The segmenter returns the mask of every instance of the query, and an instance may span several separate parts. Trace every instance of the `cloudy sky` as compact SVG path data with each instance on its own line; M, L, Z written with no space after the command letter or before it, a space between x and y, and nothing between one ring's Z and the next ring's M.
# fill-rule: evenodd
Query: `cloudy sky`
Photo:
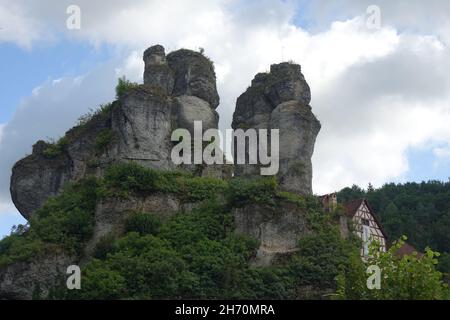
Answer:
M0 236L8 233L12 225L24 222L11 203L9 192L9 178L13 163L31 152L31 146L37 139L56 139L72 126L78 117L102 103L112 100L117 77L123 75L134 81L142 82L143 63L141 58L143 50L154 43L163 44L168 52L183 47L193 49L204 48L206 54L215 61L221 100L219 109L221 129L229 128L237 97L247 88L255 73L268 70L271 63L292 60L302 65L302 70L312 89L312 108L322 125L313 160L315 194L331 192L352 184L381 186L385 182L419 181L432 179L447 180L450 175L450 2L446 0L370 0L259 1L219 0L173 1L67 0L0 0ZM68 7L75 3L81 10L81 29L67 29ZM379 28L375 22L371 5L378 6L381 18Z

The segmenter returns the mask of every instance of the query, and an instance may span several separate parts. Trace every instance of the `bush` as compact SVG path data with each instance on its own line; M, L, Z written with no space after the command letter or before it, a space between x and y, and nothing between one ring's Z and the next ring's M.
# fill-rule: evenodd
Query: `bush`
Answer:
M45 242L61 245L68 249L79 253L85 243L92 235L94 224L94 216L97 197L97 193L98 181L92 178L67 186L64 191L60 196L49 199L43 207L37 211L30 222L30 234Z
M228 215L214 201L193 212L175 216L161 226L160 232L152 235L130 231L122 238L116 241L102 263L95 260L85 266L83 285L79 297L84 299L112 297L105 290L113 285L108 279L119 279L120 286L111 288L113 298L128 299L143 299L216 298L232 296L238 290L241 280L241 275L248 267L248 260L255 254L257 243L251 239L235 236L229 226L231 222ZM137 214L132 216L127 224L139 228L139 222L153 216L146 214ZM103 276L106 280L100 281Z
M278 197L282 199L286 200L292 203L294 203L301 208L306 208L306 201L304 197L299 195L288 192L283 191L279 191L277 194Z
M131 191L138 192L150 192L157 191L157 181L159 177L159 173L154 170L145 168L135 163L128 163L126 164L117 164L110 167L105 174L105 179L107 186L118 190L123 193L127 193Z
M88 125L93 122L92 121L93 119L102 118L104 119L110 116L114 105L113 103L109 103L105 104L101 104L98 109L90 109L90 111L79 118L78 121L77 127L79 128L84 127Z
M93 259L83 270L83 281L81 290L73 290L68 294L69 298L92 300L105 300L118 299L124 295L126 288L126 281L122 275L118 272L110 269L110 268L104 261Z
M418 256L417 254L401 256L397 255L397 252L404 243L405 237L398 241L386 252L380 252L378 244L373 243L370 249L369 257L364 264L352 265L351 268L342 271L337 278L338 288L337 292L340 299L359 299L382 300L446 300L450 299L450 291L447 284L443 282L443 274L436 270L438 253L426 248L424 256ZM369 290L366 284L367 278L366 271L369 266L378 266L381 270L379 290Z
M229 190L228 195L230 204L235 207L241 207L247 204L252 203L259 203L273 205L277 189L277 182L275 177L268 178L262 178L250 180L239 178L232 179L229 186Z
M192 202L202 201L208 199L214 198L219 194L224 192L227 188L227 183L224 181L219 179L204 177L186 177L179 179L180 189L180 193L185 200Z
M96 138L95 148L98 153L100 153L104 151L108 145L112 142L113 138L113 133L111 129L105 129L101 131Z
M8 237L6 237L0 241L0 267L16 262L21 261L26 261L33 257L34 257L44 250L44 243L40 240L36 238L31 237L28 235L11 235Z
M46 148L43 152L43 155L48 158L51 159L57 158L61 156L65 153L67 145L68 145L68 139L65 137L60 138L57 143L52 144Z
M113 233L109 233L104 236L100 238L95 248L95 250L93 256L98 259L102 260L106 259L108 253L112 252L114 248L114 244L116 239L115 235Z
M151 214L145 213L136 213L129 217L126 221L125 228L126 232L136 232L142 235L155 235L159 232L161 225L161 220L156 216Z
M139 85L128 80L124 76L118 79L118 83L116 87L116 98L119 99L124 96L124 94L128 92L131 89L139 87Z
M348 265L348 261L353 257L360 259L358 246L347 241L342 238L337 227L325 227L319 233L307 236L299 241L299 251L293 257L289 267L295 276L297 285L302 286L312 285L318 288L336 288L335 280L342 268Z
M143 167L135 163L123 163L114 165L108 169L105 178L107 188L113 189L125 196L130 192L143 193L162 192L179 194L182 199L186 201L195 202L213 198L227 189L227 183L219 179L204 177L195 177L189 172L176 171L168 172L155 170Z
M225 212L221 206L213 201L201 205L201 207L189 213L184 214L180 214L172 218L163 225L161 229L160 236L168 241L174 246L179 248L200 241L207 239L224 239L232 227L232 217Z

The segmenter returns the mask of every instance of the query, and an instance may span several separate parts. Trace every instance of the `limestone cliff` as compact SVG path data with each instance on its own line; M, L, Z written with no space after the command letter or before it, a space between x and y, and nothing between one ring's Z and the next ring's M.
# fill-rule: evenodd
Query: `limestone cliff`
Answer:
M90 176L104 183L109 169L116 164L137 164L147 169L153 169L170 174L179 169L190 171L192 177L185 181L178 176L176 188L155 187L144 192L115 193L99 198L91 209L92 229L77 255L54 243L58 249L43 252L27 260L0 266L0 298L31 299L35 290L39 289L45 297L59 283L69 264L84 264L90 260L101 239L111 234L117 237L124 236L125 221L136 212L150 213L164 220L193 211L212 195L219 200L223 209L231 215L236 233L256 239L259 246L251 262L261 267L273 263L275 256L294 253L299 240L312 232L305 205L298 205L298 195L282 195L270 184L270 195L264 197L259 191L253 196L245 190L234 190L224 181L231 177L230 167L218 165L174 165L170 158L172 148L171 133L178 128L185 128L192 133L194 121L202 121L203 130L218 127L219 116L215 110L219 104L213 63L201 53L183 49L166 55L163 46L156 45L144 52L144 85L132 85L118 95L117 100L82 121L54 145L40 140L34 145L32 154L16 163L11 176L11 194L16 207L27 220L31 220L49 199L62 193L66 183L83 181ZM270 73L256 75L250 88L238 98L233 120L233 128L251 128L280 129L280 171L277 176L281 189L307 195L311 194L312 167L311 160L315 140L321 125L310 110L310 88L301 73L299 64L282 63L271 67ZM238 165L235 171L235 176L256 177L258 166ZM242 205L229 200L230 192L239 197L254 199ZM185 196L192 187L198 188L192 197ZM195 180L213 176L214 180Z
M215 110L220 102L216 87L216 78L212 62L200 53L184 49L173 52L166 57L163 46L156 45L146 50L144 54L145 67L144 84L128 90L102 112L97 114L87 122L67 132L61 143L55 146L40 141L34 146L32 155L16 163L12 170L11 185L11 194L14 203L22 215L27 219L51 196L57 195L68 181L77 181L90 174L101 176L106 168L113 163L133 161L146 167L162 170L172 170L176 167L172 162L170 157L172 148L171 135L176 128L185 128L192 132L194 121L202 121L203 130L218 127L219 116ZM208 175L222 177L222 167L203 168L198 166L183 166L183 169L195 171L200 175Z

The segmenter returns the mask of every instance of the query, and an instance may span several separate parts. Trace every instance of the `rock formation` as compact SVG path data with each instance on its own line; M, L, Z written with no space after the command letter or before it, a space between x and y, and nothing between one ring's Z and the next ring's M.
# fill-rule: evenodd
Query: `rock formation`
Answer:
M269 73L261 73L256 75L247 91L238 98L235 112L233 116L233 129L280 129L279 148L280 152L279 157L280 165L277 177L281 186L286 190L302 194L312 194L312 166L311 159L314 149L315 141L321 127L319 122L312 112L309 104L311 99L310 89L302 74L300 65L289 63L282 63L271 66ZM244 164L235 166L235 176L260 176L260 166Z
M128 90L115 101L107 111L96 115L88 122L69 131L64 139L64 145L59 146L58 154L46 155L46 151L54 147L40 140L34 147L32 154L14 165L11 180L11 193L14 204L27 220L51 196L57 195L68 181L76 181L90 174L102 175L104 170L112 163L131 161L136 162L146 167L162 170L172 170L176 167L171 160L171 152L173 145L171 134L176 128L186 128L193 134L193 121L202 121L204 131L218 127L219 117L215 109L220 104L216 86L216 78L212 62L200 53L184 49L173 52L166 56L163 46L157 45L146 50L144 54L145 69L144 74L144 84ZM192 165L183 165L183 169L190 170L202 175L222 176L222 167L205 168ZM99 138L103 135L110 136L110 141L99 149Z
M11 185L11 194L16 207L27 220L51 197L59 194L66 183L77 181L92 175L100 178L113 163L133 162L148 168L163 170L186 169L199 176L232 177L228 166L214 165L188 165L176 166L171 160L171 151L174 145L170 138L174 129L183 128L193 133L194 121L202 121L203 130L218 127L219 116L215 110L219 104L214 68L212 62L201 53L182 49L166 55L163 47L158 45L145 50L144 55L145 68L143 85L132 85L118 95L117 100L67 132L64 138L54 145L39 140L34 146L32 154L16 163L12 170ZM277 177L282 188L301 194L311 194L312 167L311 162L316 137L320 129L320 124L313 114L309 105L311 97L309 87L301 73L300 66L288 62L272 66L270 72L256 75L247 91L238 98L232 128L280 129L280 169ZM123 236L125 220L133 213L142 212L157 215L164 219L191 211L200 205L203 200L186 199L183 194L166 192L149 192L145 194L131 193L124 198L120 197L101 198L95 205L93 232L83 244L81 256L75 256L62 250L34 256L30 261L18 261L0 267L0 298L32 299L33 291L38 288L44 296L58 284L68 264L81 264L90 259L100 239L112 233L116 236ZM290 254L295 251L299 240L312 232L307 216L307 209L276 193L274 204L250 203L241 206L229 204L225 194L219 194L217 201L221 201L234 218L235 232L256 239L260 244L254 263L260 265L271 264L279 255ZM260 175L258 165L236 165L235 176L255 177Z

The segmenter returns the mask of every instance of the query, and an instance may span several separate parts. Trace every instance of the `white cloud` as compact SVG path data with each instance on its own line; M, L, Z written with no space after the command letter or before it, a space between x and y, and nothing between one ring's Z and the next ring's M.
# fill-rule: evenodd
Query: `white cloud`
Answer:
M7 5L4 1L0 1L0 42L13 42L24 48L30 49L33 43L43 38L44 37L43 24L29 15L29 12L26 12L25 7L13 2L8 1Z
M232 1L178 1L158 2L139 0L131 4L121 1L77 1L82 10L82 30L74 32L65 31L65 7L71 2L63 0L57 3L49 1L17 1L27 4L28 12L17 10L17 21L31 17L36 25L46 24L40 29L52 27L68 36L98 45L104 43L113 44L119 57L125 57L76 80L63 78L56 82L44 84L22 103L14 118L5 128L0 148L8 151L6 160L0 158L0 166L3 172L9 172L11 164L30 150L31 145L37 138L56 137L70 127L78 116L112 94L116 75L126 74L130 79L141 81L143 69L142 52L149 44L162 43L168 51L183 47L194 49L204 47L207 54L215 61L221 100L219 110L222 129L229 127L237 98L248 86L255 73L267 70L272 63L291 59L301 64L303 72L312 89L312 107L322 124L314 158L314 190L318 193L329 192L354 183L365 185L369 182L378 185L390 180L401 178L409 169L406 150L430 143L444 143L450 141L450 129L447 124L450 120L450 75L444 71L449 70L450 54L447 41L442 32L446 25L445 11L431 24L424 22L413 32L404 29L408 22L401 8L405 8L405 1L399 8L383 0L381 4L385 22L381 30L371 31L366 29L364 19L365 7L360 3L345 1L347 12L339 22L327 16L319 31L311 32L296 26L291 22L295 12L295 2L257 1L246 2ZM32 43L41 36L30 28L29 35L7 40L19 43ZM421 12L418 8L428 5L409 1L420 22ZM0 174L0 186L6 185L8 176ZM0 197L7 198L7 187L0 190ZM434 11L439 3L448 3L433 1ZM23 30L29 29L29 22L24 23ZM0 3L0 10L6 7Z
M113 61L98 67L84 77L64 78L55 81L49 80L34 90L32 95L22 100L11 120L3 127L0 145L1 154L0 161L0 203L10 204L9 183L12 165L22 157L31 152L31 146L39 139L48 140L60 137L69 129L75 125L78 118L93 108L114 98L114 89L116 82L115 70L116 62Z
M0 240L5 236L10 234L11 229L13 225L25 224L26 220L20 216L17 210L12 203L4 203L0 202Z

